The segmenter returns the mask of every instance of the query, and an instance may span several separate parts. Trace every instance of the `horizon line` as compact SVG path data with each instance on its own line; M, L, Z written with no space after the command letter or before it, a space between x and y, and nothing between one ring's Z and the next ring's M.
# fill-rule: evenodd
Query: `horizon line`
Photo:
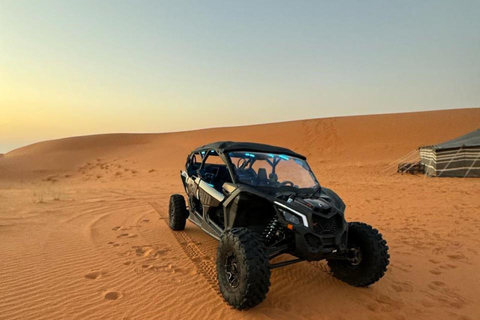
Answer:
M376 113L346 115L312 118L302 118L282 121L262 122L255 123L224 126L216 126L201 128L197 128L174 131L152 132L111 132L95 133L82 135L68 136L51 139L43 140L23 145L5 152L0 152L0 155L6 155L11 152L21 148L49 141L53 141L73 138L106 135L148 135L150 134L155 135L168 134L183 133L195 131L204 131L216 129L222 129L255 126L279 124L301 121L310 121L340 118L372 116L391 115L409 114L416 113L427 113L443 111L465 110L480 109L480 107L467 107L465 108L458 108L442 109L428 110L412 111L398 112Z

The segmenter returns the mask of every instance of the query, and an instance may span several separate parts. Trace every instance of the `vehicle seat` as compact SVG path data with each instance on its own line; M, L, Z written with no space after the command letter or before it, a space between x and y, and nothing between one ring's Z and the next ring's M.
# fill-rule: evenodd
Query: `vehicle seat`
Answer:
M214 188L221 192L222 192L222 187L225 182L232 182L230 174L227 167L225 166L219 165L218 168L218 172L215 178L214 184Z
M258 171L257 179L260 181L265 181L269 180L267 178L267 172L265 168L259 168Z

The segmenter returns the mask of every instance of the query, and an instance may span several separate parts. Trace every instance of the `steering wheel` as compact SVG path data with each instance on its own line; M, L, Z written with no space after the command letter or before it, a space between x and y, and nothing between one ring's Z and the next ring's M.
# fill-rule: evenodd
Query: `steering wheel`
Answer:
M296 185L291 181L287 181L289 180L285 181L284 181L280 183L280 187L283 186L290 186L292 187Z
M215 177L216 176L212 173L205 173L204 178L205 181L209 182L213 182L213 181Z
M237 162L237 168L239 169L243 169L243 165L244 167L247 161L246 158L239 158Z

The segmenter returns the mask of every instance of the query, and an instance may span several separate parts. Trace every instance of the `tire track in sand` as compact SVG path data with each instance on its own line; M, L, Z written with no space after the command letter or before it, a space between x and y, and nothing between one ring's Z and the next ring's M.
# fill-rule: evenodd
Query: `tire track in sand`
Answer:
M187 256L194 264L199 272L206 280L214 291L219 292L218 288L216 268L216 264L213 258L205 254L204 253L193 239L189 236L187 232L183 231L172 231L168 225L168 217L161 211L163 211L159 203L155 202L148 203L152 206L155 211L160 215L161 219L165 222L184 252Z

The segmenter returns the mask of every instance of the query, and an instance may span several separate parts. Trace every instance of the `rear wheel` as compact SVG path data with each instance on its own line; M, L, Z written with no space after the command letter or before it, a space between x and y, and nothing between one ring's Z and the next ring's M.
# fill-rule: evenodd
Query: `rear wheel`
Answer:
M220 291L226 302L235 308L240 309L245 309L253 307L261 303L266 297L270 284L270 269L265 247L260 235L246 228L235 228L225 232L222 236L219 243L217 255L217 274Z
M183 195L175 194L170 197L169 208L169 225L171 229L176 231L185 229L186 221L188 217L188 212L186 208L185 201Z
M328 264L334 277L335 277L351 285L359 287L366 287L376 282L383 277L387 269L389 262L388 246L380 233L369 225L358 222L350 222L348 229L348 259L329 259Z

